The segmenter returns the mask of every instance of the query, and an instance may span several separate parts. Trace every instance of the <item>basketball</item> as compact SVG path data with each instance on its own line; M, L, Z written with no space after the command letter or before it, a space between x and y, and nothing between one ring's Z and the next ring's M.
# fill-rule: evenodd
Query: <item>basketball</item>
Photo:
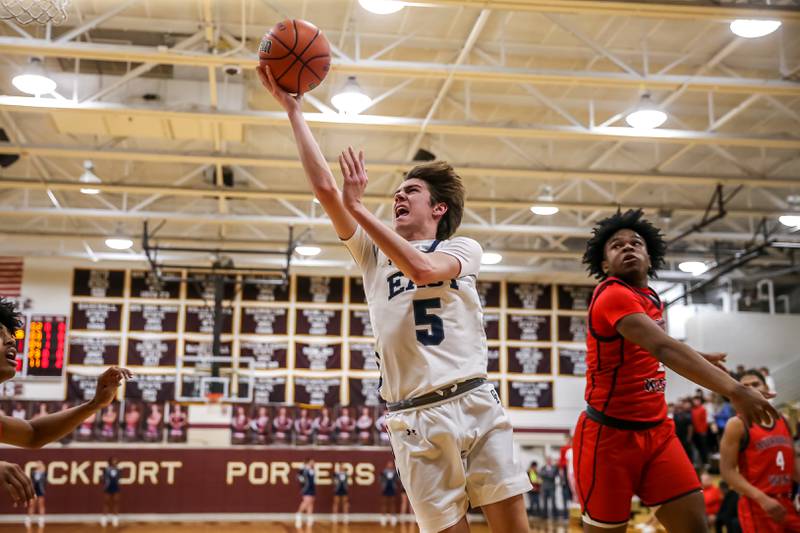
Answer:
M262 39L259 48L259 64L268 66L280 87L290 93L301 94L312 90L320 84L329 72L330 66L330 46L328 40L317 27L306 21L297 19L287 20L277 23Z

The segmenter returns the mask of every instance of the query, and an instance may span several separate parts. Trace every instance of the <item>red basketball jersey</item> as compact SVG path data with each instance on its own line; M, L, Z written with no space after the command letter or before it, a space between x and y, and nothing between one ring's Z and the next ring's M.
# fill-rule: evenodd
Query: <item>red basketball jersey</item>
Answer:
M585 400L593 408L609 416L626 420L650 422L666 419L667 407L664 394L666 384L664 367L654 356L640 346L624 339L616 330L616 323L626 316L637 313L644 313L664 329L663 306L656 292L650 288L640 289L631 286L619 279L611 277L602 282L594 291L588 315L587 358L587 381Z
M756 424L751 425L747 430L740 449L739 458L739 471L748 482L766 494L775 497L781 496L789 497L792 490L792 477L794 470L794 453L792 437L787 423L782 416L770 429Z

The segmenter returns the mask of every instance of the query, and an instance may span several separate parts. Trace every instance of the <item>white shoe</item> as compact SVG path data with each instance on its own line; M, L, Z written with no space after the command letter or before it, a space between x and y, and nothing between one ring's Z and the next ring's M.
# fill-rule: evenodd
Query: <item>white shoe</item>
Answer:
M338 524L338 516L337 514L333 514L332 517L332 523L336 524L337 522Z
M308 515L307 522L307 526L312 526L314 522L314 520L313 515Z
M295 527L298 529L302 528L302 516L298 513L295 518Z
M349 514L345 514L344 517L344 523L345 525L349 524Z
M387 525L387 518L385 515L381 515L380 522L381 526L384 527Z
M101 527L105 527L104 528L107 526L108 522L106 515L102 515L100 521Z
M45 523L45 519L44 516L40 516L38 519L38 524L39 528L44 528Z
M397 516L396 515L392 515L390 519L390 523L392 527L396 526L398 522Z
M119 519L117 515L113 515L112 518L112 526L114 527L118 527L119 525Z

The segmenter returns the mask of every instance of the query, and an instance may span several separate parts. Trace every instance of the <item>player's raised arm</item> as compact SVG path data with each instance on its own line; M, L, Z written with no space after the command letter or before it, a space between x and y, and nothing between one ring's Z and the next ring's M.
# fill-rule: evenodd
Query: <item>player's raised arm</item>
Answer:
M95 397L91 400L75 407L62 411L42 416L30 421L6 416L0 417L0 423L2 427L0 434L0 442L26 448L39 448L51 442L58 440L72 431L83 421L92 414L111 403L115 396L122 379L128 379L132 377L131 372L125 368L111 367L104 372L98 379Z
M262 84L286 111L288 115L303 167L313 191L323 208L330 218L336 232L340 239L346 240L353 236L356 229L356 223L343 206L341 194L330 168L303 116L301 108L302 100L302 94L295 96L288 93L281 88L274 79L268 67L259 65L256 70Z
M773 406L759 393L752 390L738 382L725 372L687 345L669 336L651 319L645 313L636 313L624 317L616 323L616 329L625 339L640 346L649 352L665 365L691 381L731 399L733 405L739 415L747 421L767 424L778 416Z

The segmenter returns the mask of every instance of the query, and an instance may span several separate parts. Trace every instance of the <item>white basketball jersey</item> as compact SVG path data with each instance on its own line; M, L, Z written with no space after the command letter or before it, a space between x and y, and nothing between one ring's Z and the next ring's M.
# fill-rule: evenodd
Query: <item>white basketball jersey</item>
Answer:
M387 402L394 402L428 393L453 383L476 377L486 377L488 357L482 310L476 286L482 252L480 244L470 238L460 237L442 241L427 240L409 242L416 248L424 252L442 252L457 258L462 266L458 279L418 287L400 271L359 226L353 236L344 242L361 269L380 366L382 380L381 395Z

